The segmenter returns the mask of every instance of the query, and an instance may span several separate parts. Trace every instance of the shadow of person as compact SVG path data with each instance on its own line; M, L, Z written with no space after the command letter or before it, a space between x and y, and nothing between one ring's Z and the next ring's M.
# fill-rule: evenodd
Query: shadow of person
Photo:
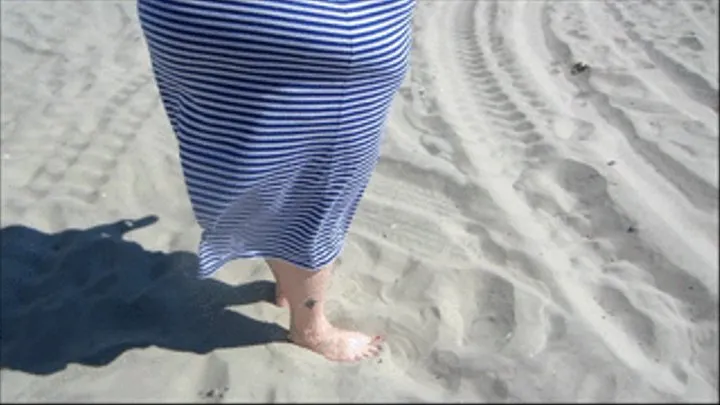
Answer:
M211 279L201 280L194 277L198 256L188 252L163 253L146 251L139 244L122 239L125 233L154 223L159 218L150 216L136 221L123 221L98 226L85 230L67 230L53 235L23 226L10 226L0 230L1 258L0 276L2 297L0 337L0 368L14 369L36 374L48 374L62 369L69 363L92 365L105 365L128 349L153 345L174 350L206 353L215 349L256 345L286 340L287 331L279 325L257 321L225 308L231 305L239 305L273 299L274 282L260 281L234 287Z

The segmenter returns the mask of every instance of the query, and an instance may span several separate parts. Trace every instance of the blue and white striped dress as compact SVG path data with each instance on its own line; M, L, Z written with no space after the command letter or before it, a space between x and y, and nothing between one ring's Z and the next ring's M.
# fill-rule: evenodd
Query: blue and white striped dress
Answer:
M150 51L152 66L165 110L179 142L182 170L196 218L203 230L199 251L201 277L208 277L231 259L256 257L279 258L311 271L327 265L339 254L357 206L377 161L384 123L394 95L406 73L411 42L411 22L414 0L138 0L139 19Z

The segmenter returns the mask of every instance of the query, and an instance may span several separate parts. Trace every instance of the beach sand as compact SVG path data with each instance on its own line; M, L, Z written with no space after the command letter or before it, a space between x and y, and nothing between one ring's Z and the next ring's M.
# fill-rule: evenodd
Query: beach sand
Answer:
M2 165L1 176L2 344L1 401L367 402L718 401L718 1L418 1L411 69L393 105L380 161L351 230L330 290L330 317L340 325L387 335L386 351L376 360L338 365L283 341L288 313L272 305L272 276L261 260L234 261L208 281L191 277L200 231L192 215L179 168L177 146L155 88L133 1L25 1L2 3ZM571 67L578 61L589 68L579 72Z

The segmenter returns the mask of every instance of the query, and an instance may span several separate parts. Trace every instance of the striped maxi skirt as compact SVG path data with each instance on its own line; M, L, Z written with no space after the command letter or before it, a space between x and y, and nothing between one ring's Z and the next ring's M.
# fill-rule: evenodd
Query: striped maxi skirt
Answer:
M411 20L415 0L137 0L139 17L162 102L178 142L183 174L195 216L203 231L199 249L199 277L208 277L232 259L257 257L281 259L311 271L331 263L339 254L359 202L377 162L384 125L394 95L406 73L411 43Z

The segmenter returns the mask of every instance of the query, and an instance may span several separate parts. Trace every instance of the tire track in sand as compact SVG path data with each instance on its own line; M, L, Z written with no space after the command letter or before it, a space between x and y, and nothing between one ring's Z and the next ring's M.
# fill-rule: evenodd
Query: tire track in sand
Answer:
M501 34L491 27L497 26L497 2L458 2L454 11L456 26L452 33L457 49L457 61L468 85L463 86L470 95L472 100L482 113L479 117L466 117L470 120L485 119L492 142L488 147L492 149L490 155L501 157L493 161L504 166L497 175L507 184L513 184L510 194L498 199L510 198L520 205L517 209L528 214L534 210L526 203L531 200L523 190L516 187L519 181L536 167L547 164L556 154L556 149L549 143L544 141L547 137L542 126L543 116L550 116L545 101L527 84L523 82L513 57L508 57ZM542 282L550 289L558 302L564 302L564 294L559 291L551 271L521 250L499 245L482 228L472 227L468 231L478 234L484 248L499 253L494 255L496 264L500 266L514 265L519 267L525 274ZM488 17L481 25L489 28L489 32L479 33L476 18L477 14ZM514 227L518 235L527 234L516 223ZM503 77L509 77L509 90L505 88L507 81L503 81ZM478 7L486 6L485 12L478 14ZM490 40L489 44L482 41L479 37ZM501 54L498 59L493 49ZM524 94L524 99L517 95Z
M641 46L650 60L667 76L675 83L692 99L710 109L717 111L718 103L720 99L717 88L717 82L714 86L703 77L687 68L683 63L674 59L655 46L652 42L647 40L638 32L633 28L634 24L625 18L620 8L611 2L605 2L604 4L609 13L623 28L626 35L632 40Z
M694 173L685 166L666 153L655 143L641 137L634 123L623 110L614 106L610 101L609 96L598 89L592 84L588 77L583 75L573 76L568 75L568 80L574 84L583 94L587 94L590 101L601 116L624 136L635 153L643 158L650 164L679 191L686 197L687 201L699 209L709 212L716 211L718 207L718 201L715 187ZM564 42L549 28L551 23L550 14L554 6L550 5L545 9L543 25L547 48L555 59L564 65L569 65L573 63L573 56L570 47Z
M677 246L664 260L684 264L686 271L703 279L708 286L716 284L703 269L715 260L716 244L704 237L707 228L704 218L711 213L693 210L685 195L664 174L670 168L655 165L663 159L674 160L675 165L686 165L688 161L672 154L664 147L668 144L654 135L654 128L682 121L684 130L689 131L685 124L687 111L680 111L668 102L681 96L680 105L697 103L663 86L658 86L658 81L668 81L658 72L650 72L651 77L643 77L644 68L637 70L636 62L627 57L633 54L642 54L642 49L628 44L615 48L612 42L626 43L624 38L608 38L604 31L617 25L600 3L576 4L562 4L552 10L552 27L545 34L546 48L551 58L566 61L587 58L587 50L606 47L614 51L607 55L608 63L602 63L587 75L571 75L566 72L559 78L565 85L556 84L558 94L570 85L569 92L587 100L600 125L623 140L618 144L630 146L626 153L618 150L610 154L599 152L602 163L620 154L627 154L628 165L639 165L640 172L629 172L623 168L611 169L614 185L631 193L639 187L649 194L668 195L667 203L660 204L647 200L640 203L650 209L640 216L644 217L651 211L658 220L644 223L650 225L663 224L664 229L649 237L676 235L661 244ZM573 18L584 40L577 40L567 29L567 18ZM618 119L620 124L631 120L635 132L630 132L631 138L617 128ZM696 146L698 140L714 149L718 143L710 137L690 139ZM540 4L532 2L533 18L542 19L541 14L545 12ZM636 99L656 106L650 111L637 103L628 102ZM698 227L698 233L687 234L682 229L694 225ZM684 166L694 176L703 176L700 169ZM646 240L642 251L652 251L656 241L649 244ZM583 145L583 154L592 156L597 153ZM662 155L649 161L645 155L653 156L654 151L661 151ZM623 112L622 118L615 117L613 112ZM619 210L612 217L626 216ZM619 26L614 35L621 35L622 30ZM655 146L646 149L645 143ZM666 131L674 131L670 125ZM642 134L642 140L634 137ZM640 57L641 65L646 58ZM624 242L616 246L627 246ZM635 215L639 214L635 207Z
M539 141L542 137L537 130L538 123L531 117L521 111L520 102L514 96L504 90L500 77L503 73L512 79L513 94L523 94L531 100L530 106L542 107L543 105L530 90L518 82L516 73L508 68L510 60L505 56L501 62L493 59L492 49L498 50L503 48L503 38L497 35L493 35L491 40L492 44L489 51L476 37L477 29L475 16L480 3L474 2L463 2L458 5L457 14L457 25L454 34L458 46L459 58L465 72L473 85L468 90L474 96L474 100L486 116L492 117L488 122L499 135L506 136L523 144L527 144ZM489 25L494 23L493 14L490 13ZM491 7L497 4L491 3Z
M623 325L623 330L631 334L643 345L642 350L650 359L660 359L670 364L683 355L669 352L665 349L676 344L685 347L692 347L692 358L700 363L707 363L705 354L714 351L705 341L708 328L717 318L717 292L712 290L712 274L704 272L705 260L699 260L700 266L684 264L682 268L668 257L668 253L653 247L642 234L612 232L607 226L616 223L627 223L631 219L613 208L606 181L596 170L588 170L569 161L564 164L567 168L561 178L563 188L577 195L582 210L589 213L587 224L590 231L601 238L597 248L610 251L612 259L603 266L603 281L592 290L609 313L622 314L618 319ZM644 158L662 175L677 169L662 165L653 154L660 150L656 144L641 138L633 126L624 127L623 123L632 123L624 110L613 105L609 96L593 86L593 82L585 75L572 76L566 73L565 78L582 92L590 95L589 100L601 117L617 128L620 134L628 138L628 144L636 154ZM566 64L574 60L571 47L553 31L553 27L563 27L551 16L557 5L544 5L542 12L544 21L542 25L547 48L553 58ZM656 309L671 306L682 314L677 323L664 317L662 310ZM650 280L637 280L639 285L649 285L648 293L638 294L641 289L632 287L637 276L646 277ZM705 367L711 377L718 366L710 364ZM690 256L697 252L692 243L685 248ZM667 232L682 232L674 223ZM717 204L717 197L708 196L710 204ZM668 331L685 331L670 338ZM658 223L667 222L658 211ZM684 385L688 382L675 376L677 383ZM683 343L668 343L666 339L677 339ZM590 196L583 190L595 190L595 195ZM570 176L566 174L583 172L583 176ZM708 334L717 338L717 328ZM572 177L585 177L585 181L577 181ZM646 315L651 315L655 322L649 322ZM701 237L699 242L706 243Z
M647 357L638 342L630 337L620 325L606 318L607 310L591 297L577 292L587 289L580 278L562 276L574 272L580 263L573 261L564 247L570 244L579 245L582 240L571 242L553 237L559 231L539 217L535 211L522 197L524 193L518 190L508 190L505 184L512 184L518 179L511 170L500 170L494 178L479 178L492 197L508 213L507 217L520 234L526 236L523 250L531 257L530 263L538 272L549 274L544 279L549 286L556 285L557 294L553 294L556 302L567 300L573 312L579 312L582 320L593 331L605 331L604 335L597 335L611 351L616 352L626 365L641 375L649 375L648 382L653 386L665 392L683 390L670 371L663 370L657 371L655 362ZM498 133L493 133L494 146L503 151L502 157L493 163L500 165L519 167L522 174L529 166L518 149L508 146L519 139L523 130L507 124L513 111L518 109L516 90L505 91L493 70L494 64L488 63L490 54L474 36L483 36L475 29L475 8L489 3L460 2L453 3L455 16L453 36L457 39L449 42L456 46L457 59L462 67L466 81L462 86L455 86L472 94L473 100L483 113L483 118L492 117L487 120L489 129ZM602 270L592 263L586 263L582 266L584 271L599 274ZM538 119L525 114L528 118L518 117L538 127L533 121ZM466 116L466 120L477 120L479 116ZM553 150L552 145L548 145L548 150ZM539 341L543 336L535 336ZM514 133L507 128L516 129ZM502 132L504 136L495 136ZM552 192L548 197L552 199Z
M128 75L118 89L101 108L93 129L83 131L76 123L70 123L57 139L63 140L54 153L35 170L29 181L19 194L8 201L8 207L21 215L52 194L57 193L74 198L88 204L93 204L101 197L101 189L106 186L113 171L136 138L139 130L155 111L158 103L157 97L142 97L140 103L136 97L151 85L152 79L148 73Z
M14 139L22 134L26 122L34 120L33 112L38 109L38 89L46 89L54 94L61 88L59 84L66 72L60 67L68 61L63 51L71 35L52 35L48 31L53 15L52 4L48 9L40 10L32 14L24 10L32 5L17 3L6 4L1 8L3 24L14 27L24 35L15 37L14 32L2 31L2 42L3 56L7 58L16 56L16 49L25 62L22 68L12 72L13 64L2 68L2 95L4 103L1 138L4 145L12 145ZM12 103L4 101L7 94L24 94L31 93L30 97L15 97ZM81 14L68 13L77 17L67 22L68 26L78 25ZM58 98L50 98L49 106L62 100ZM39 76L50 78L38 86ZM34 149L33 153L43 153L47 147Z

